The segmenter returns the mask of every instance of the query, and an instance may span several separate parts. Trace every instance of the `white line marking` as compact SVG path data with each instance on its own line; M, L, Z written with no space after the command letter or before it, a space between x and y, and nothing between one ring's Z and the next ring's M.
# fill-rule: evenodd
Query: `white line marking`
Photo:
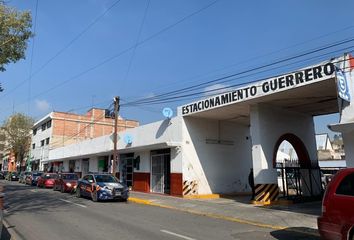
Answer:
M33 189L29 191L33 192L37 192L39 191L35 189Z
M87 206L80 204L75 203L68 200L63 199L59 199L59 200L69 203L79 206L85 208L87 208Z
M161 232L175 236L181 238L189 240L197 240L193 238L192 238L182 235L169 231L165 230L161 229L163 230L160 230Z

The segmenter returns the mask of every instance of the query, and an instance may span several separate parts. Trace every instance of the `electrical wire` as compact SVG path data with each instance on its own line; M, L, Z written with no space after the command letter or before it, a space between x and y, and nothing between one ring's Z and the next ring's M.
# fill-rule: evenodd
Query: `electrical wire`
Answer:
M184 98L191 97L195 98L200 97L201 94L210 93L214 93L210 95L215 97L215 92L227 89L230 90L230 88L238 87L244 85L261 81L266 80L271 78L275 78L283 75L285 74L278 74L280 75L269 76L249 82L245 83L241 83L226 87L222 87L206 91L195 92L190 94L181 95L170 97L166 97L162 99L156 100L149 100L144 102L138 103L128 103L120 105L123 107L128 106L146 105L147 104L151 105L152 104L158 104L167 103L180 100L187 100ZM341 60L332 63L337 63L342 62L347 60ZM296 72L298 71L294 71L286 74L290 74ZM208 96L203 96L206 97Z
M116 0L113 4L108 7L105 11L98 16L80 32L71 40L63 47L58 51L50 58L43 64L32 74L31 74L29 78L25 79L13 88L6 92L7 93L2 96L2 98L6 96L14 91L24 84L27 81L39 73L48 65L63 53L72 45L84 35L90 29L104 17L112 8L118 4L121 0Z
M175 90L165 93L157 95L152 97L146 98L132 102L130 103L139 103L140 101L144 101L157 99L161 97L172 95L182 92L189 92L197 88L213 83L213 84L218 83L222 80L241 75L247 73L266 68L275 65L302 57L325 50L342 45L348 43L353 42L354 38L350 38L350 39L345 40L318 48L310 50L307 52L303 53L283 59L267 64L249 69L233 74L215 79L194 85Z

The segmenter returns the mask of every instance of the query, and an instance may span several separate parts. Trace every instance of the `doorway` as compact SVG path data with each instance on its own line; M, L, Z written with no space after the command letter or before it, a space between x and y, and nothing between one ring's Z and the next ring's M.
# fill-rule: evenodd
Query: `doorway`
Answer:
M120 173L121 179L128 187L132 187L133 185L133 170L134 158L134 154L124 154L120 155Z
M170 149L165 149L163 150L152 151L151 153L151 191L155 193L170 194Z
M84 175L88 174L89 170L89 160L87 157L86 159L82 159L82 176L86 176Z

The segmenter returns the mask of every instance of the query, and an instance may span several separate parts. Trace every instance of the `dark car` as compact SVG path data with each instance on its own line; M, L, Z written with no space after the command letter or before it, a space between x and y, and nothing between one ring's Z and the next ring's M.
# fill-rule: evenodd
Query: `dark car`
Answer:
M339 171L328 184L323 200L322 205L322 215L318 219L318 228L322 239L329 240L335 239L350 240L354 240L354 168L347 168Z
M26 184L36 186L37 184L38 178L44 173L40 172L33 172L27 176L25 180L25 182Z
M5 179L5 178L7 175L7 171L1 171L0 174L0 179Z
M76 191L76 196L79 197L83 196L85 197L89 197L96 202L102 200L119 200L127 201L129 194L129 190L127 186L122 183L115 177L109 174L88 174L78 181Z
M57 178L58 174L54 173L43 173L37 180L37 187L53 188L55 179Z
M16 172L9 172L6 178L6 180L11 181L18 181L19 179L19 174Z
M74 173L60 173L56 179L55 180L53 188L54 191L59 190L63 193L66 192L71 192L76 188L78 179L78 175Z

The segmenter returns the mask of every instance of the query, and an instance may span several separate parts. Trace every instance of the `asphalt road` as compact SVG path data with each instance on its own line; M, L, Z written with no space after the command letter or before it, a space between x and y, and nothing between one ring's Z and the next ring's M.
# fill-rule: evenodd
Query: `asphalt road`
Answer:
M55 192L51 189L40 189L12 182L2 181L0 183L5 185L5 208L4 213L5 219L11 229L16 232L18 238L32 240L52 239L50 240L75 239L95 240L104 239L142 239L147 240L154 239L188 240L217 239L318 239L317 237L284 230L275 230L206 217L183 212L156 207L132 203L118 202L93 202L89 199L77 198L73 195Z

